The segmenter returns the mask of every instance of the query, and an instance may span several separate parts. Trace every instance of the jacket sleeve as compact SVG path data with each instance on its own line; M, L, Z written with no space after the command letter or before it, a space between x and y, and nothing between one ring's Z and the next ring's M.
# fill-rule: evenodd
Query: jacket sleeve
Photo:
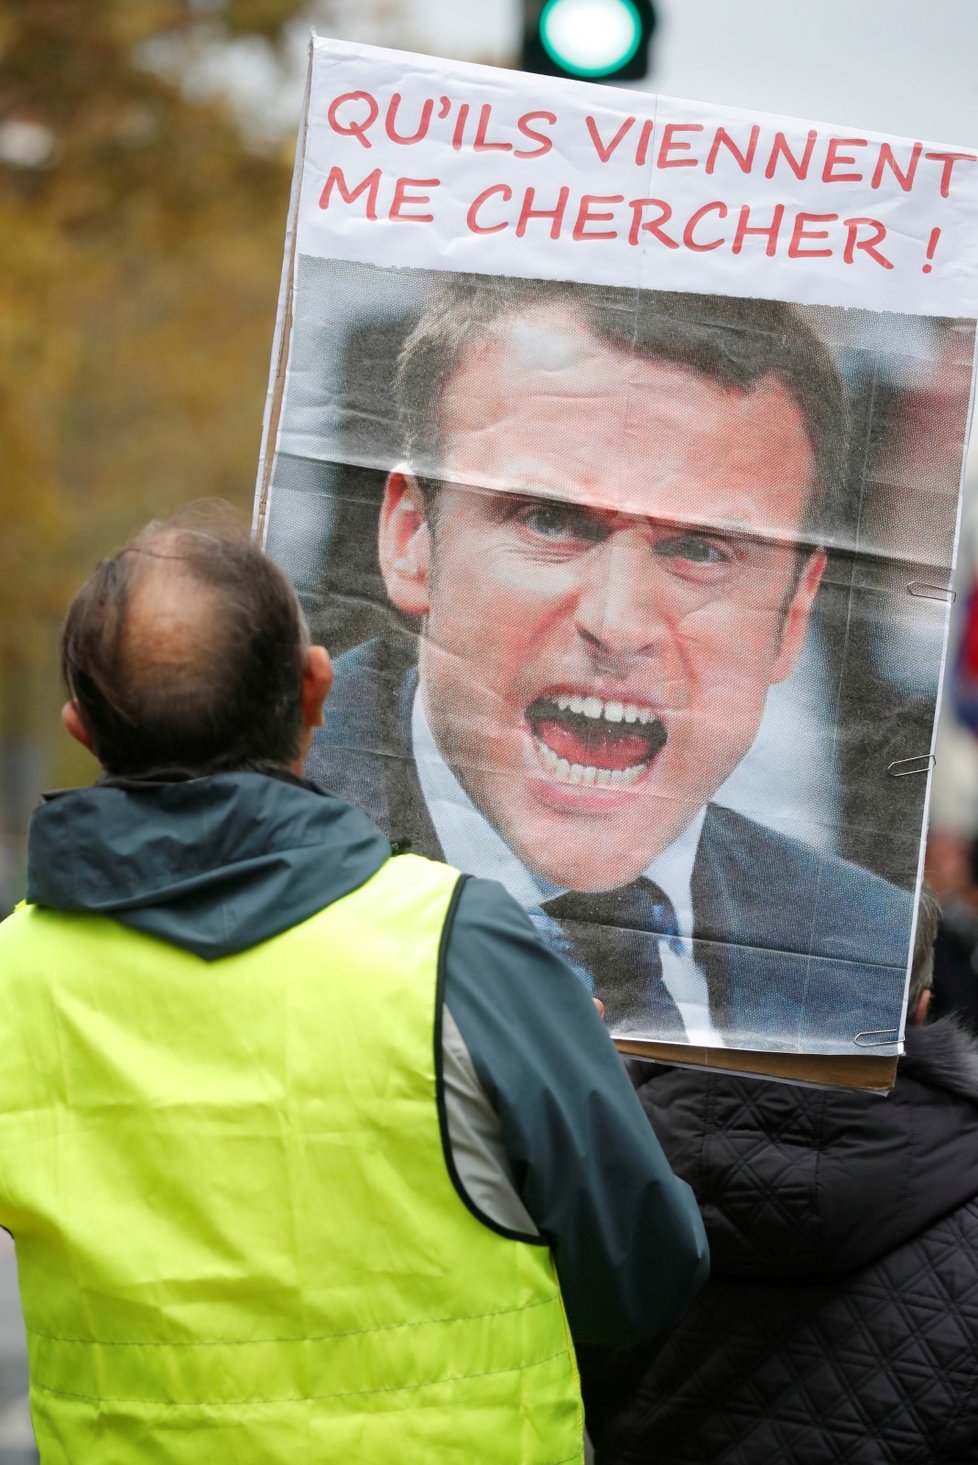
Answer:
M590 996L570 968L544 945L524 912L495 881L465 880L443 948L443 1000L499 1127L501 1146L517 1194L543 1240L552 1247L575 1342L621 1345L646 1339L672 1323L704 1280L709 1266L705 1231L690 1188L673 1174Z

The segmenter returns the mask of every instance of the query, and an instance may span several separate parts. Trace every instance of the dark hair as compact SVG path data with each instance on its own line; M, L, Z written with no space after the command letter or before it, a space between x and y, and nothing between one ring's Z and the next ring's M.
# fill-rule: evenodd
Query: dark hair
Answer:
M307 633L297 598L284 574L240 530L211 509L191 508L165 522L151 523L114 555L101 561L73 600L64 625L61 648L62 676L91 736L98 759L107 773L120 777L176 772L197 776L228 770L270 771L286 766L299 755L302 720L301 683ZM179 608L177 620L153 635L154 600L167 591Z
M825 543L831 535L837 519L836 498L842 482L847 448L847 399L836 366L822 341L791 305L776 301L551 281L453 274L420 318L403 344L398 363L396 386L407 455L429 500L437 485L442 449L437 407L440 391L471 345L478 344L493 321L551 303L571 307L597 339L626 354L677 365L728 388L747 392L768 375L781 382L799 406L816 465L802 530L816 543Z
M934 947L942 913L938 898L927 884L922 883L917 908L917 915L908 999L908 1020L912 1020L921 995L933 986L933 965Z

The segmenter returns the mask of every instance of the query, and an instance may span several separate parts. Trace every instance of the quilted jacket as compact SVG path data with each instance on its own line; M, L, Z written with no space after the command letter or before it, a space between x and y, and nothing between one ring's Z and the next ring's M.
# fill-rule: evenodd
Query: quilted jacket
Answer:
M690 1182L703 1210L713 1258L711 1280L675 1329L655 1346L583 1359L588 1425L601 1465L891 1465L974 1465L978 1460L978 1045L949 1018L910 1031L894 1091L886 1099L643 1065L639 1094L675 1170Z

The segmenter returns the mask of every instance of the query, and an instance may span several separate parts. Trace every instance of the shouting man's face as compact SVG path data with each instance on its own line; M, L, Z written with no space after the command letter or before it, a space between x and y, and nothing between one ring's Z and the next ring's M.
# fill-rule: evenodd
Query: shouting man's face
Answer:
M677 837L742 759L755 737L769 685L787 676L800 650L824 563L821 551L805 557L797 547L814 461L799 409L783 385L767 377L745 394L665 362L630 357L594 337L569 309L545 307L498 322L444 385L439 411L444 481L429 519L410 475L391 474L381 521L381 562L391 600L404 611L425 617L419 662L421 694L436 742L464 788L529 869L555 885L580 890L604 890L633 880Z

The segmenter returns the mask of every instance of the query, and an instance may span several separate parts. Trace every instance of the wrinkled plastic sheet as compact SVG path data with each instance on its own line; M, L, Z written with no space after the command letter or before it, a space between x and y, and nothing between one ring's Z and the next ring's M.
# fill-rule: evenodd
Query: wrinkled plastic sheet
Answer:
M338 680L311 772L365 807L396 842L506 884L543 936L606 1003L612 1033L626 1050L803 1080L887 1087L902 1035L975 361L977 168L962 150L316 40L296 174L256 502L256 530L299 588L313 633L334 654Z

